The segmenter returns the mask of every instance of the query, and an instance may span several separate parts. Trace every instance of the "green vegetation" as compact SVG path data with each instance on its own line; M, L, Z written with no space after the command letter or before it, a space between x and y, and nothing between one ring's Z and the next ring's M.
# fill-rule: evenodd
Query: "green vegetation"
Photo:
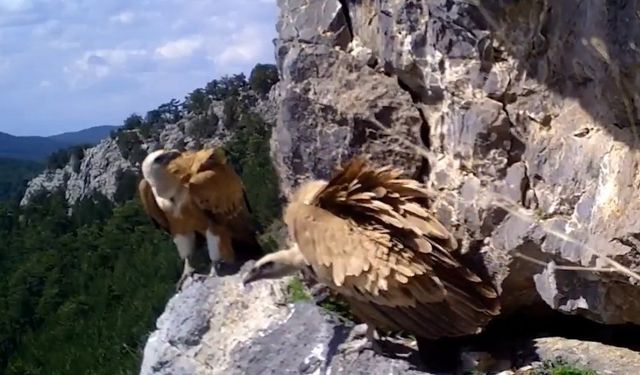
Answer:
M219 118L215 113L210 114L202 115L192 120L192 124L190 129L187 132L189 136L200 139L205 138L210 138L214 136L218 128Z
M583 368L574 364L571 364L564 359L559 356L557 359L544 361L540 367L535 370L535 375L599 375L596 371L589 369Z
M274 65L268 64L257 64L251 72L249 80L249 84L252 90L262 96L266 96L270 90L273 85L278 82L279 79L277 69Z
M307 301L311 300L311 296L307 292L305 287L299 277L294 276L291 280L287 287L287 302L292 303L300 301Z
M281 203L279 197L279 185L278 178L270 157L269 141L271 133L271 125L267 124L258 116L248 113L244 113L236 127L234 134L225 146L230 161L242 179L246 187L248 200L253 211L253 215L260 227L265 228L275 220L281 217Z
M94 146L91 144L81 144L58 150L51 154L47 159L47 168L52 170L56 169L63 168L70 162L68 161L73 161L72 168L76 173L78 172L80 167L80 163L84 157L84 151L89 148Z
M180 269L175 250L167 236L152 227L137 201L130 201L116 208L104 197L96 196L78 203L73 209L73 214L69 217L63 194L43 195L22 209L10 204L0 205L0 238L0 271L3 276L0 281L0 372L7 374L113 374L134 373L139 365L140 355L146 337L174 288Z
M25 160L21 160L6 158L0 158L0 202L10 200L20 200L26 188L28 181L39 173L43 169L43 165L37 162Z
M138 372L144 344L167 300L175 291L175 283L181 274L181 263L170 237L155 228L144 212L136 195L139 174L131 170L117 176L118 183L113 202L97 192L69 207L62 192L40 194L24 207L18 207L17 200L22 196L26 182L43 167L36 164L0 161L0 199L13 199L0 204L0 354L0 374L132 374ZM219 120L209 109L212 101L224 101L225 119L233 133L225 147L231 164L243 180L262 244L270 251L277 249L283 233L277 176L268 152L272 125L250 111L258 99L251 86L266 93L273 82L268 73L270 66L262 66L263 73L252 73L253 81L251 85L242 74L215 80L189 94L183 102L173 99L142 116L133 114L126 119L121 127L111 133L122 155L133 163L142 161L146 152L141 148L144 139L155 138L166 124L179 122L187 115L202 120L191 127L195 137L211 137ZM46 164L50 168L61 168L69 162L83 160L85 145L53 153ZM292 299L309 298L299 281L291 287Z
M348 304L338 295L330 292L330 294L320 302L318 304L321 308L334 314L343 319L351 321L357 321L351 311ZM296 275L291 280L287 286L286 290L287 302L292 303L300 301L309 301L313 300L307 288L299 277Z
M328 311L330 311L345 319L352 321L357 321L351 311L349 306L339 295L335 294L331 294L318 305Z

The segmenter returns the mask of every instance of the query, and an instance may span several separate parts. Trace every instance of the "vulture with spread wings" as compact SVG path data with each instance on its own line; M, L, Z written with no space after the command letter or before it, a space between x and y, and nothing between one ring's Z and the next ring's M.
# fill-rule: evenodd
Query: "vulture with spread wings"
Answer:
M408 332L416 336L422 355L426 346L439 339L478 334L500 310L498 296L493 286L461 263L456 254L457 243L454 237L427 208L428 194L424 186L414 180L400 178L402 172L391 167L373 168L363 158L356 158L339 170L330 181L312 181L302 185L294 194L285 212L285 221L295 245L289 249L267 255L258 261L245 277L245 284L263 278L280 277L302 268L309 267L319 282L326 284L348 302L355 316L368 325L367 336L363 343L349 349L360 350L374 343L374 328Z

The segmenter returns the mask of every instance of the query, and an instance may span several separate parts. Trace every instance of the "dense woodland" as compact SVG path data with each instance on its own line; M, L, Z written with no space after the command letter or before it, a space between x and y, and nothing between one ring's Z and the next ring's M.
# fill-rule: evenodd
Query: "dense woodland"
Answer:
M0 202L10 200L20 200L26 188L26 186L29 180L37 175L44 167L40 163L29 160L20 160L8 158L0 158Z
M181 264L174 246L167 235L153 227L136 196L137 175L122 174L114 203L97 193L68 207L63 192L38 194L27 206L19 207L17 203L24 189L27 174L15 180L6 177L6 173L1 176L4 201L0 203L0 315L0 374L133 374L138 372L143 347L156 319L175 290L175 283L180 276ZM219 120L208 114L208 107L214 100L223 102L232 135L224 146L234 167L244 180L256 221L264 234L260 237L268 248L276 246L269 230L276 228L281 213L277 178L269 156L269 139L272 125L247 110L277 81L274 66L258 65L248 80L242 75L221 78L190 94L183 102L173 101L143 116L132 115L125 122L124 129L113 134L132 158L141 157L135 154L143 137L153 137L164 124L179 121L186 116L200 116L205 131ZM74 155L81 160L84 148L79 147L50 156L48 168L60 167Z

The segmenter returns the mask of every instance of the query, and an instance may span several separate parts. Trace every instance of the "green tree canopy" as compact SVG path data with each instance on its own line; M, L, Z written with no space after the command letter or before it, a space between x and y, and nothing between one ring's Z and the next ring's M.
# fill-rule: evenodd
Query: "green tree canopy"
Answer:
M258 94L263 97L267 95L271 89L273 85L277 83L279 80L277 69L275 65L271 64L263 64L257 63L253 69L250 74L249 83L252 90Z

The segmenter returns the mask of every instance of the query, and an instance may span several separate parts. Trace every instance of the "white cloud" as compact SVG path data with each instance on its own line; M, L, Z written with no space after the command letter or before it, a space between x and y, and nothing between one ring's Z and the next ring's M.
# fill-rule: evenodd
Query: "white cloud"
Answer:
M265 43L264 32L258 28L250 25L241 30L240 32L232 35L228 47L224 48L218 55L213 58L219 65L230 65L249 62L256 60L264 54L266 48L272 49L272 45Z
M82 57L64 68L65 73L69 74L71 78L70 83L72 87L87 85L100 80L108 76L115 70L125 67L131 60L147 56L147 51L140 49L99 49L85 52Z
M178 98L222 74L247 73L256 62L269 62L273 60L273 46L270 41L275 35L277 9L272 0L211 1L145 0L126 2L122 0L0 0L0 102L4 103L5 123L2 130L23 134L43 134L50 131L43 128L65 126L69 130L93 123L117 123L132 111L145 111L173 97ZM71 112L64 106L69 100L79 104ZM34 98L46 99L34 110L32 104Z
M136 14L131 11L125 11L118 14L111 17L110 16L110 21L114 23L118 23L123 24L125 25L130 24L134 21Z
M215 25L220 28L225 29L234 30L238 28L238 24L236 15L234 13L236 12L229 12L231 13L224 16L216 15L210 17L210 21Z
M156 49L155 52L156 57L164 59L178 59L191 56L194 52L202 46L203 42L202 37L196 36L198 37L183 38L168 42Z

